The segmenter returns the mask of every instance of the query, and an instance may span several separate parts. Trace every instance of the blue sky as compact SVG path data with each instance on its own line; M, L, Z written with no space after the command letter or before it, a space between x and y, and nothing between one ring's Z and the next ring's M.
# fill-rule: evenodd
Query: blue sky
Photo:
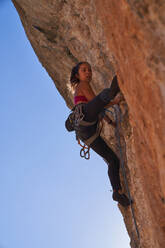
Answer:
M67 133L64 127L64 122L69 112L63 99L58 92L51 79L39 62L30 44L25 35L21 22L11 1L3 0L0 6L1 37L0 42L1 57L0 64L1 71L0 84L0 149L1 153L0 160L0 196L1 200L0 209L0 248L78 248L129 248L129 239L120 213L115 202L111 198L110 186L107 174L107 166L101 158L92 151L90 161L79 158L79 149L73 133Z

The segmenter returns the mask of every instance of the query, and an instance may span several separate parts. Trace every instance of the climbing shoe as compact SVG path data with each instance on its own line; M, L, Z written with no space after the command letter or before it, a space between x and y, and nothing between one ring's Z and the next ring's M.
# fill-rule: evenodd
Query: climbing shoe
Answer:
M131 204L128 198L125 194L121 194L117 191L114 191L112 197L114 201L116 201L120 204L125 207L130 205Z

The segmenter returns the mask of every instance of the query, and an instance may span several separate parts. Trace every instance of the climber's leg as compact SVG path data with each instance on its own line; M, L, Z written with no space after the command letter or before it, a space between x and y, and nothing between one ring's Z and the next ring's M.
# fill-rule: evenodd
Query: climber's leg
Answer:
M120 162L118 158L116 158L118 157L113 155L113 162L112 159L110 163L109 161L108 163L106 159L105 162L106 160L108 167L108 174L113 190L116 191L121 190L120 178L119 175L119 168Z
M99 136L91 145L90 147L98 154L105 159L108 165L108 174L113 190L116 191L120 190L121 188L119 173L119 170L120 162L118 158L114 152L110 149L103 139Z
M126 195L120 193L121 188L119 172L120 161L119 160L115 153L111 150L101 137L99 136L91 145L90 147L98 154L103 157L106 161L108 165L108 174L113 190L113 200L117 201L118 202L123 206L129 206L130 204L130 202Z
M97 118L99 113L103 111L104 107L113 99L120 90L118 84L117 80L117 76L115 76L112 81L110 88L107 88L105 89L98 95L93 99L86 104L85 107L84 112L85 110L85 116L84 120L91 122L95 121Z

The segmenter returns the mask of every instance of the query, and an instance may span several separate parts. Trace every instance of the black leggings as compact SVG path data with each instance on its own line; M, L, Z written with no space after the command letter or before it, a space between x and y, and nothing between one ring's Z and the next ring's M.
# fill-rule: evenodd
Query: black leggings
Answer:
M121 189L121 187L119 173L120 162L116 154L108 146L103 139L100 136L89 146L106 161L108 165L108 174L113 190L117 190ZM113 79L112 83L110 88L105 89L98 95L92 100L86 104L85 103L84 109L84 113L85 115L84 120L89 121L87 122L92 122L98 119L98 115L103 111L105 106L113 99L120 90L118 86L117 79L116 75ZM86 132L88 132L89 129L88 128Z
M111 148L108 147L108 146L103 139L99 136L90 146L94 151L102 157L103 157L106 162L107 162L108 166L108 174L113 190L119 191L118 190L122 188L121 187L119 173L120 162L118 158L114 152L113 152Z

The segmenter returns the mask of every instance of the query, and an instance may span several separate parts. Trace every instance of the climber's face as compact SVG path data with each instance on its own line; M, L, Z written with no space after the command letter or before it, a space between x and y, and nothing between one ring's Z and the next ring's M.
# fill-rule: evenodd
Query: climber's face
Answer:
M77 76L80 81L81 83L81 81L86 82L90 82L92 78L92 72L90 64L86 63L84 63L80 65Z

